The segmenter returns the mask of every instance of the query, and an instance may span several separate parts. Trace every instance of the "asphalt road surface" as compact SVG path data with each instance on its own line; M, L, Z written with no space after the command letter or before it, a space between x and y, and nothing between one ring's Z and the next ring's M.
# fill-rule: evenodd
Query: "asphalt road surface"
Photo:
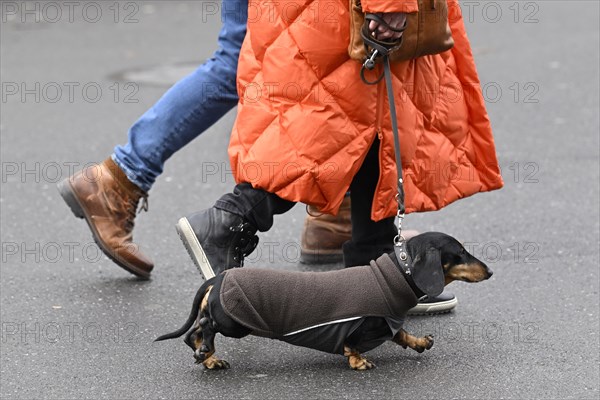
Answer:
M420 355L389 343L367 354L378 368L360 373L348 369L345 358L258 338L217 338L218 353L233 365L229 371L210 372L193 363L192 354L181 340L153 343L153 339L182 325L200 280L173 227L180 216L209 206L234 184L226 160L228 138L235 114L230 114L172 158L150 194L150 211L139 215L134 236L156 263L152 280L145 282L133 278L99 253L84 222L75 219L57 194L55 183L91 161L102 161L126 136L127 129L174 81L212 54L220 22L215 12L220 2L49 2L3 2L0 31L2 99L1 106L1 322L0 395L1 399L225 398L293 399L330 398L599 398L599 2L575 1L476 1L463 3L462 10L472 43L494 131L505 188L460 201L439 212L408 216L405 228L448 232L466 244L496 272L491 280L480 284L453 283L450 287L460 300L455 312L442 316L409 318L406 329L416 334L435 334L434 348ZM299 237L306 211L300 204L287 214L277 218L273 230L263 235L257 253L248 258L248 267L307 270L298 260ZM341 267L323 265L312 269L325 270Z

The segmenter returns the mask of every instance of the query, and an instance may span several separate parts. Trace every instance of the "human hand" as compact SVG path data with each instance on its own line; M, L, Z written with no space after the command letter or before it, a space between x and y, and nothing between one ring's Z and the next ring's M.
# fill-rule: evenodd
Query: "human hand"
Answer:
M402 32L395 32L389 28L397 29L401 29L404 25L406 21L406 13L396 12L394 13L378 13L376 14L384 20L389 26L389 27L379 23L377 21L371 20L369 24L369 30L374 33L375 39L380 40L397 40L402 36Z

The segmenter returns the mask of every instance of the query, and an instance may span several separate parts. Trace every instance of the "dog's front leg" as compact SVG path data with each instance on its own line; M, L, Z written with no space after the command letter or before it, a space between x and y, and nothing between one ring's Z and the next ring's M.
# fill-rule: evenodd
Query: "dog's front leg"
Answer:
M412 349L420 353L421 353L425 350L429 350L433 346L434 342L433 336L430 335L422 337L416 337L407 333L404 329L400 329L397 334L393 337L392 341L398 344L404 348L410 347Z
M354 350L347 346L344 346L344 356L348 357L348 361L351 368L355 370L366 370L374 368L375 364L369 361L361 355L358 351Z

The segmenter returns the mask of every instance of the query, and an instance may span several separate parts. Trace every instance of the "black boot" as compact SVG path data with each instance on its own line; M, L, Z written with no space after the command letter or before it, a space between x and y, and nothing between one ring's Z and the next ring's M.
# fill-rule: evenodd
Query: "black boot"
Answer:
M213 207L180 219L176 226L177 231L190 256L205 279L209 279L225 270L232 268L242 267L244 258L252 252L258 244L257 229L240 216L224 210Z

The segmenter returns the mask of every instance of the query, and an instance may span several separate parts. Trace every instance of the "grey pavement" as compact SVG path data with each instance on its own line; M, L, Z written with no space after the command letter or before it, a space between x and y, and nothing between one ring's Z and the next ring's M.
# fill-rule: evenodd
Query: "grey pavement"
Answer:
M178 217L209 206L234 184L227 163L228 136L236 114L232 113L172 158L150 194L150 212L139 215L134 236L157 264L151 282L138 281L99 253L84 222L75 219L57 194L55 182L89 162L107 158L115 144L125 142L127 127L167 89L167 85L208 57L214 49L220 20L213 12L220 2L76 2L71 21L67 2L1 2L0 50L2 183L0 196L2 259L0 270L0 395L2 399L224 398L296 399L325 398L544 398L599 399L599 390L599 3L577 1L465 2L463 8L492 122L505 188L460 201L439 212L409 215L405 228L448 232L466 243L496 272L490 281L477 284L452 283L460 303L454 313L441 316L409 318L406 329L417 334L435 334L433 350L420 354L387 344L367 354L378 368L362 373L349 370L343 358L259 338L217 338L219 353L233 365L229 371L203 371L181 340L153 343L154 338L183 324L200 279L173 229ZM277 219L273 230L261 236L260 250L249 258L248 267L307 270L298 260L298 242L306 210L300 205ZM342 267L323 265L315 268L325 270ZM38 6L39 15L26 13Z

